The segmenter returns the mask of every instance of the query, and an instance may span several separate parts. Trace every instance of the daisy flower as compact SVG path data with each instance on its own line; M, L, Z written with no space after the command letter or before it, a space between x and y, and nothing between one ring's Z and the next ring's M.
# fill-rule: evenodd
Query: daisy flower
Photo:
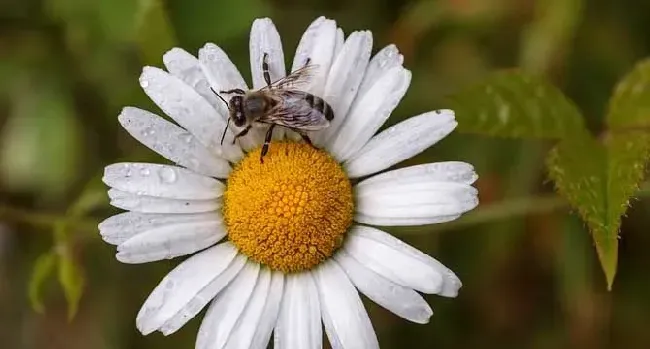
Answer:
M99 228L104 241L118 246L116 258L123 263L143 263L193 254L170 272L152 292L137 315L136 326L145 335L157 330L167 335L176 331L208 305L197 336L196 349L265 348L273 335L275 349L321 349L323 327L333 348L378 348L377 338L358 292L400 317L418 323L427 323L433 312L420 293L455 297L461 284L457 276L441 263L374 226L400 226L439 223L453 220L477 205L477 190L471 186L477 177L472 166L462 162L429 163L378 173L425 150L451 132L457 124L452 110L428 111L375 134L405 94L412 74L402 66L403 58L394 45L388 45L371 58L372 36L368 31L353 32L346 38L334 21L320 17L309 26L298 45L291 72L310 62L316 67L304 91L325 99L336 115L327 129L309 134L318 149L301 142L296 133L277 127L268 153L260 163L260 151L266 128L255 128L233 143L233 136L241 131L231 125L224 143L219 142L228 122L228 108L213 91L250 89L228 56L215 44L205 44L196 57L176 47L162 57L166 70L145 66L139 81L144 91L176 124L145 110L126 106L118 117L121 124L135 139L176 164L120 163L106 166L104 178L112 205L128 211L102 221ZM284 77L287 71L280 36L269 18L254 21L249 39L253 89L265 87L261 61L266 54L272 82Z

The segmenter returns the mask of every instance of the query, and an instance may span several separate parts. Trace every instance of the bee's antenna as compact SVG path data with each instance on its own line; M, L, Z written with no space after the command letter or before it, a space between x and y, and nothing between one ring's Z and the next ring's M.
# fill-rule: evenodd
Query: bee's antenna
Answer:
M218 93L214 90L215 89L211 87L211 89L215 95L217 95L218 98L222 100L228 109L230 109L228 102Z
M225 138L225 136L227 132L230 122L230 118L231 120L230 116L227 120L227 124L225 129L222 135L220 144L223 145L223 142Z

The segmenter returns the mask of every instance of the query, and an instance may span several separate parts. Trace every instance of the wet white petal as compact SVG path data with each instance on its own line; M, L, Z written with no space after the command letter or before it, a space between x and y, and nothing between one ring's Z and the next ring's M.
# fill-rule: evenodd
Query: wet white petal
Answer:
M318 266L314 272L316 282L318 287L323 323L330 342L333 349L359 348L370 349L379 347L375 332L356 290L342 269L336 262L329 260Z
M198 173L219 178L226 178L231 168L227 161L214 155L203 146L192 134L152 113L138 108L126 107L118 117L120 123L135 139L164 157Z
M226 126L226 120L214 109L210 103L193 89L178 78L158 68L152 67L145 67L140 78L140 83L147 95L168 115L180 125L195 135L200 142L217 155L233 162L237 161L244 156L239 146L228 143L219 144L223 132Z
M307 28L300 41L296 50L291 71L294 71L304 66L308 58L311 59L311 63L317 66L311 79L311 83L303 90L322 97L326 81L332 62L336 43L337 29L335 21L319 17Z
M441 182L455 182L469 185L475 182L478 177L472 165L464 162L454 161L429 163L402 168L382 173L371 177L357 184L357 188L369 186L384 186L390 183L395 184L399 184L430 181Z
M433 312L422 296L412 289L394 283L364 266L348 254L343 250L339 250L334 257L345 271L352 282L361 293L365 294L368 298L395 314L403 318L414 322L423 324L428 322Z
M176 199L186 199L201 200L214 199L221 196L225 187L221 182L212 178L197 174L186 169L174 166L144 163L116 163L106 167L102 179L105 184L122 191L143 195Z
M406 92L410 83L411 73L407 70L400 67L394 67L385 74L363 95L359 95L355 101L350 112L337 132L329 142L328 148L334 157L340 161L346 160L359 150L385 122Z
M287 274L284 289L284 293L277 325L274 334L274 348L283 349L318 349L322 348L322 336L321 315L318 292L315 282L310 272Z
M264 53L268 54L268 59L270 80L273 82L283 78L286 74L281 40L278 32L272 21L268 18L256 19L253 23L251 31L249 49L250 47L251 71L254 89L259 89L266 86L263 76L262 66Z
M173 258L184 255L193 253L206 248L214 244L226 236L226 229L221 220L216 217L213 221L197 222L162 226L136 235L118 245L116 258L123 263L141 263Z
M201 324L197 337L195 349L220 349L224 347L229 337L248 302L258 279L260 268L259 263L248 262L233 281L229 284L223 292L219 293L210 306Z
M107 194L111 200L110 204L115 207L128 210L145 213L196 213L214 211L221 207L222 200L195 200L173 199L149 196L130 193L115 189L110 189Z
M453 221L459 218L462 214L451 215L435 216L423 218L405 217L386 217L370 216L359 213L356 213L354 219L356 222L380 226L412 226L433 224L442 223Z
M421 292L428 293L438 293L442 290L443 276L439 271L421 260L401 251L376 241L368 238L360 233L366 230L377 230L374 228L363 226L354 226L349 232L343 249L363 265L393 282L403 286L412 288Z
M399 52L397 48L394 44L390 44L381 50L371 59L365 72L363 80L359 89L359 94L362 95L366 93L379 79L391 69L395 67L402 66L403 61L403 57Z
M257 282L244 311L238 320L237 325L231 333L224 348L233 349L249 349L259 323L266 304L269 293L272 272L267 268L263 268L260 272Z
M362 31L360 32L353 32L344 43L340 53L336 57L332 64L327 80L323 97L329 104L332 108L334 115L334 119L330 122L330 126L314 135L314 143L325 145L332 135L336 134L346 118L351 105L357 95L357 91L363 78L366 67L369 61L373 42L372 35L369 31Z
M233 280L247 263L247 257L241 254L237 254L227 268L211 281L197 293L193 297L193 298L163 324L159 329L164 335L168 335L177 331L200 312L205 306L209 302Z
M277 271L272 273L271 282L267 299L256 330L251 344L249 349L266 349L272 332L276 324L282 300L284 285L284 273Z
M252 27L250 37L249 46L251 65L251 73L254 89L259 89L267 85L264 79L262 66L264 53L268 54L269 72L271 83L285 77L286 73L283 50L280 35L270 18L261 18L254 21ZM273 140L280 140L284 138L285 129L281 127L273 129ZM248 131L260 133L257 139L261 142L263 138L266 128Z
M227 118L227 109L225 105L214 93L211 89L207 79L202 70L197 58L191 54L180 48L172 48L163 55L163 62L168 72L182 80L208 101L221 115L223 118Z
M213 280L223 272L237 255L237 250L231 243L227 242L208 249L189 258L171 271L152 292L143 305L138 314L136 321L138 329L145 335L156 330L177 313Z
M201 222L208 222L216 220L221 220L219 212L213 212L190 214L177 214L173 215L167 214L159 214L132 212L125 212L110 217L101 222L98 227L103 240L111 244L118 245L136 235L150 230L172 225Z
M385 232L378 229L364 226L354 226L351 231L344 247L349 254L363 265L395 283L426 293L434 293L447 297L455 297L462 284L456 275L448 268L436 260Z
M397 181L393 183L389 182L383 185L367 185L356 188L357 196L357 213L367 217L402 218L427 218L458 215L473 209L478 203L477 190L469 185L460 183L426 180L420 182L406 183Z
M385 130L374 137L344 164L350 177L359 177L378 172L418 154L431 146L449 134L457 125L452 110L441 110L415 116Z
M207 79L213 90L221 95L227 102L230 96L220 92L235 89L248 90L248 87L239 71L224 51L216 45L211 43L206 43L199 51L199 60L203 71ZM240 144L243 149L249 150L263 142L263 129L252 128L247 135L239 138L236 143ZM232 132L225 137L224 144L231 144L233 139L234 135L239 133L243 128L238 128L231 122L229 128ZM220 142L221 133L217 141Z

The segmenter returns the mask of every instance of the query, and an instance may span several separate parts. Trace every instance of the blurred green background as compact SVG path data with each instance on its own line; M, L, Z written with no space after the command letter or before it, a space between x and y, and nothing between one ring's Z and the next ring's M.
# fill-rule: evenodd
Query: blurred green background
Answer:
M395 42L405 56L405 66L413 72L412 86L388 124L421 112L445 107L444 97L495 70L517 67L546 77L573 99L586 115L589 127L596 135L602 130L602 116L615 82L640 59L650 55L650 1L560 0L313 0L175 0L0 0L0 348L18 348L193 348L199 318L168 338L156 333L145 338L135 329L135 315L147 295L177 260L138 265L122 265L114 259L114 247L100 241L95 223L116 212L106 204L104 190L97 182L104 166L120 159L155 161L160 160L119 128L116 117L123 106L132 105L157 110L140 89L137 78L143 65L162 65L162 53L176 45L194 53L206 42L215 42L227 51L245 76L249 78L248 31L254 17L271 16L282 36L286 60L290 61L303 29L320 14L336 19L346 33L366 28L374 32L375 50ZM462 278L464 285L457 300L427 296L435 312L428 325L409 324L368 301L367 306L383 348L650 348L650 283L649 279L650 201L641 196L627 213L621 232L619 270L612 292L608 292L587 228L554 193L544 170L544 156L551 145L544 142L496 139L456 133L406 164L445 160L465 160L477 166L481 204L476 211L457 222L437 226L385 229L441 260ZM73 284L84 291L75 317L69 322L67 301L54 275L43 277L41 295L45 313L33 311L28 289L37 258L50 251L68 256L81 274Z

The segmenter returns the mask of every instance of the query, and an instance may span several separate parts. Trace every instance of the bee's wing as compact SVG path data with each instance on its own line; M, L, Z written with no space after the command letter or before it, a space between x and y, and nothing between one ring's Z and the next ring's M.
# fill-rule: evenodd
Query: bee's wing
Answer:
M298 90L302 89L307 86L314 74L315 70L318 66L313 64L308 64L296 70L285 77L271 83L271 85L263 87L262 90L269 89L283 89Z
M308 101L308 97L314 97L302 91L284 90L276 90L272 93L279 103L266 114L256 121L269 124L275 124L298 130L313 131L322 129L329 126L329 122L321 111L314 108Z

